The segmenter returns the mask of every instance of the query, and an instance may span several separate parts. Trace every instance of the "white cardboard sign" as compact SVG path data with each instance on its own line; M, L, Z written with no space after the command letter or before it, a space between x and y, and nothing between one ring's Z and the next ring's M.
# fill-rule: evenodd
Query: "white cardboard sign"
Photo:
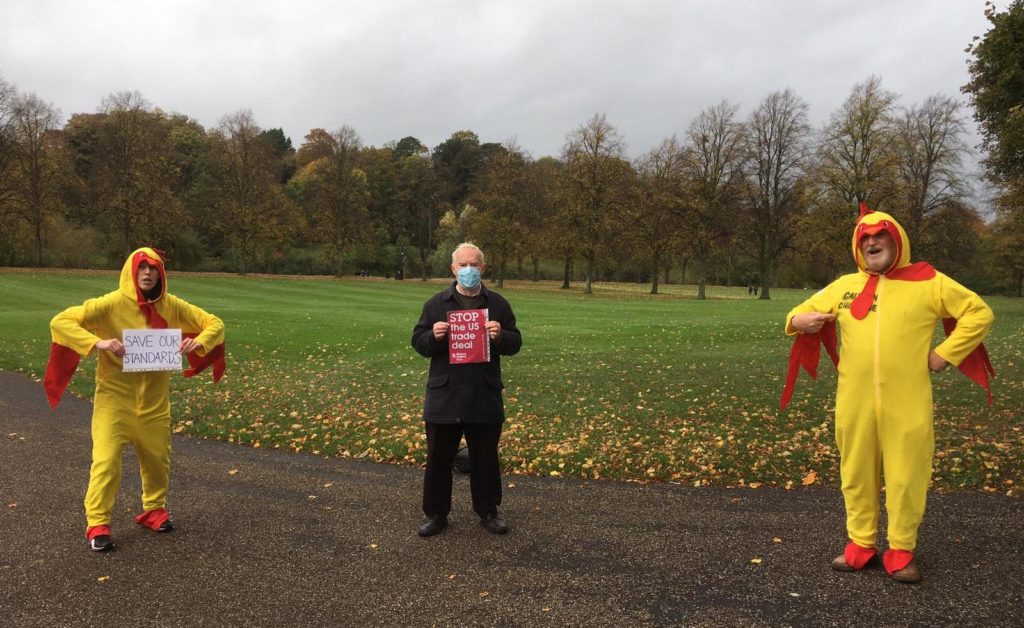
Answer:
M182 369L182 356L180 352L181 336L181 329L124 329L122 341L126 352L123 357L123 372L173 371Z

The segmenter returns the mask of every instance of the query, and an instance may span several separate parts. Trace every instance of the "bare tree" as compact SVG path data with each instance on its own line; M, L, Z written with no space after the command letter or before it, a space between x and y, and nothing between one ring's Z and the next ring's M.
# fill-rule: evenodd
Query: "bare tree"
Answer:
M649 255L652 281L651 294L658 294L659 274L663 257L682 237L681 225L687 207L693 205L687 195L685 181L685 152L674 136L662 143L639 160L636 167L639 177L639 202L631 204L626 217L630 230L639 244Z
M748 177L748 196L743 219L743 240L758 263L762 287L760 299L769 299L771 285L779 257L795 234L801 206L800 194L810 149L810 129L807 117L808 105L790 89L768 95L753 112L747 125L746 146Z
M893 146L897 136L894 110L897 94L883 89L879 77L874 76L855 86L839 111L834 113L825 128L822 157L822 173L826 187L854 209L860 201L866 201L872 206L882 208L886 202L894 176L895 159Z
M577 239L579 251L586 261L586 280L585 293L591 294L598 253L613 228L613 218L620 205L618 178L622 172L621 166L624 161L624 142L616 129L600 113L568 135L563 151L565 195L567 218Z
M688 128L685 164L689 203L684 206L684 222L688 248L697 263L698 281L698 299L705 299L708 266L716 243L730 240L734 221L726 212L735 209L741 197L743 183L742 172L744 130L742 124L736 121L737 106L724 101L702 111Z
M59 211L58 191L63 170L62 143L59 136L60 113L51 105L43 101L33 93L18 98L14 107L15 155L14 200L15 211L29 226L34 239L35 259L38 266L43 264L44 239L43 234L49 216Z
M218 129L211 134L212 146L213 172L217 185L213 199L216 226L230 249L234 251L242 273L256 268L262 256L272 247L286 239L295 228L294 209L278 184L277 164L270 146L260 139L261 130L249 110L242 110L223 117Z
M916 242L927 228L928 221L939 209L963 196L961 159L967 148L963 140L965 125L960 116L960 105L951 98L933 94L920 107L914 106L907 110L897 124L897 148L899 156L899 167L905 199L899 214L911 242Z
M13 197L13 190L14 174L12 170L15 156L16 137L15 122L15 108L18 94L15 86L0 78L0 218L10 209L10 202Z
M78 173L83 179L83 203L107 234L108 253L115 259L136 247L145 244L163 246L175 231L185 225L184 204L176 191L180 178L180 169L169 138L168 117L150 105L138 92L118 92L103 99L99 113L95 115L75 115L64 130L73 136L78 158Z

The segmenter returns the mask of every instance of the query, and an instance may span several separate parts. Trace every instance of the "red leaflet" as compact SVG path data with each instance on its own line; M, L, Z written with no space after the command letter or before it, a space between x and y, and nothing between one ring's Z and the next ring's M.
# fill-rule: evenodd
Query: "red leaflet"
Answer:
M488 309L476 309L474 310L458 310L448 312L447 318L448 324L449 358L450 364L462 364L490 362L490 344L486 328Z

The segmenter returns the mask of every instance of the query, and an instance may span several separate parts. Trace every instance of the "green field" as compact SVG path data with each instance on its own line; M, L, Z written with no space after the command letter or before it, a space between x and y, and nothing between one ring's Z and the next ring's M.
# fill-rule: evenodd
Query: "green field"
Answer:
M792 404L781 415L777 409L790 343L781 330L786 311L810 293L797 290L775 290L771 302L747 298L746 289L710 287L711 300L695 301L693 286L664 286L665 295L648 296L646 286L598 283L594 296L560 289L553 283L510 282L502 291L516 312L524 340L523 352L504 361L507 416L501 451L506 472L755 487L838 483L838 458L831 431L835 374L825 358L818 383L802 375ZM170 291L221 316L227 324L228 373L216 387L206 374L190 380L172 376L172 402L176 432L252 446L417 465L425 461L425 439L419 417L428 361L410 348L411 331L425 299L444 285L438 283L171 274ZM987 343L997 374L994 405L986 406L984 392L954 370L935 377L937 453L934 487L1017 494L1024 477L1024 428L1020 423L1024 401L1024 299L989 298L998 320ZM0 368L41 377L49 350L48 320L61 309L110 290L117 284L114 272L0 270ZM80 395L91 395L94 359L85 359L70 389Z

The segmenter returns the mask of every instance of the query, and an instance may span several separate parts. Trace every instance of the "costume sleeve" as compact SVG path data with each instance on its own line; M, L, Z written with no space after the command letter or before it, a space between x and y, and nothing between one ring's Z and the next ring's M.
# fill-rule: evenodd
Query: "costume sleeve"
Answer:
M205 311L201 308L179 298L168 296L174 307L174 314L177 324L181 327L183 334L197 334L195 340L203 347L195 352L202 357L218 346L224 343L225 335L225 329L223 321L218 317Z
M791 336L798 334L797 330L793 328L791 322L795 315L812 312L836 314L839 301L838 297L840 293L838 286L839 282L835 281L813 295L802 303L793 308L787 315L785 328L786 334Z
M947 276L940 273L938 279L940 314L943 318L956 318L956 327L948 337L935 348L936 353L950 364L957 366L983 341L994 321L994 315L991 309L978 295Z
M439 341L434 338L433 331L433 324L439 320L436 308L432 306L435 300L430 298L424 305L419 319L414 328L411 343L414 349L423 356L429 358L447 351L447 341Z
M109 311L112 303L112 298L117 298L117 292L102 297L86 300L83 305L69 307L55 316L50 323L51 336L53 343L72 350L80 356L85 356L90 354L94 346L102 339L93 332L97 325L102 322Z

